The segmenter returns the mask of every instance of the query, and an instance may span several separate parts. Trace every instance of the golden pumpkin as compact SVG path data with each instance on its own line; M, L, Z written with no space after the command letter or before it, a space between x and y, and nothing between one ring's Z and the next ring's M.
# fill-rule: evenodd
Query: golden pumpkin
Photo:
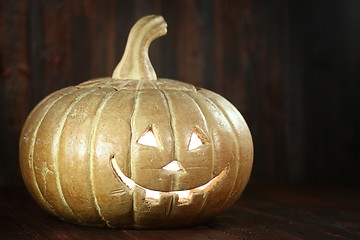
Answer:
M34 199L48 212L66 221L83 225L128 228L164 228L184 226L203 222L229 207L239 197L248 181L252 167L253 149L250 132L244 119L234 106L218 94L177 81L157 78L148 57L148 45L156 38L165 34L167 26L162 16L145 16L137 22L131 30L123 58L114 71L112 78L100 78L54 92L39 103L29 115L22 130L20 141L20 165L25 184Z

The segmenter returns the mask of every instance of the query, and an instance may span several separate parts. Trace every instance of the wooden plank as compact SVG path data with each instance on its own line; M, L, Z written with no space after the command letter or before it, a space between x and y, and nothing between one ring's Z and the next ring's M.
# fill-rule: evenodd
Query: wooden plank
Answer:
M356 188L345 188L330 186L306 186L296 187L250 186L238 202L228 210L206 223L198 226L165 230L127 230L83 227L66 223L51 216L41 210L30 197L24 188L0 188L0 239L72 239L76 238L89 239L188 239L251 239L255 240L264 239L354 239L360 238L360 205L358 201L360 193Z
M0 185L12 185L20 181L19 165L17 160L18 152L18 139L24 120L31 108L30 100L32 95L30 78L31 72L29 57L29 32L27 28L27 23L29 2L21 0L19 1L0 1L0 96L0 110L1 114L0 123L0 141L2 156L0 162L2 166L0 168Z
M177 25L170 27L175 30L174 32L176 39L176 45L173 47L177 57L177 69L179 80L190 83L197 86L201 86L204 80L203 74L205 62L203 56L204 49L203 48L203 28L196 2L186 0L188 1L176 1L175 8L185 10L180 12L178 11L176 15L177 21Z
M219 227L220 222L228 222L219 228L236 235L243 234L248 234L247 237L255 236L259 237L268 235L272 239L357 239L360 235L360 227L357 223L359 220L360 204L355 200L360 198L359 191L353 193L353 189L344 189L338 188L334 189L321 187L297 188L289 189L291 188L267 187L252 189L252 195L242 197L233 208L220 217L225 219L222 221L217 221L213 224ZM240 224L243 228L237 228Z

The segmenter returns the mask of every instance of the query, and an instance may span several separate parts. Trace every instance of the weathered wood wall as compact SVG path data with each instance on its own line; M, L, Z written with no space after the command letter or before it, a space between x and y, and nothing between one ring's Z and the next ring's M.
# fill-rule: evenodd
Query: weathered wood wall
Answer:
M290 0L179 0L171 1L163 0L109 1L97 0L0 0L0 110L1 114L0 131L1 140L0 175L0 185L13 185L22 183L18 167L18 140L22 125L31 109L44 97L55 90L93 78L110 75L122 54L129 29L139 17L149 14L162 14L168 22L168 35L154 42L150 50L151 58L159 76L177 79L218 92L231 101L244 115L252 131L255 148L255 157L252 181L297 182L332 182L360 184L359 128L360 76L360 5L357 1L323 0L318 1Z

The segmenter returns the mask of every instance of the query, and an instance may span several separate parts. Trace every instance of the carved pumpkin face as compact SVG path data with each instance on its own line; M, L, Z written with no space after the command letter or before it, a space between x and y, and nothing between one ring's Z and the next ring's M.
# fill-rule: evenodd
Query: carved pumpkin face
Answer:
M191 85L168 79L146 80L129 80L112 77L93 80L55 92L46 98L32 111L24 125L20 141L20 161L23 177L29 191L42 207L51 213L67 221L84 225L129 228L175 227L200 223L219 213L231 205L241 194L249 178L252 164L252 144L250 132L240 113L223 97L205 89L197 89Z

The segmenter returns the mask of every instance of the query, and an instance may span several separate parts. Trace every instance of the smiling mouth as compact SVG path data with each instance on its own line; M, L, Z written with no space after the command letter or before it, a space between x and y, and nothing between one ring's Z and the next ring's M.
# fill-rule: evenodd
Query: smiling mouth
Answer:
M165 192L148 189L136 183L132 180L124 175L117 163L115 157L111 157L111 165L114 171L120 180L131 190L135 187L137 187L145 191L145 200L152 202L158 202L161 196L165 194L169 194L177 196L178 204L185 204L190 203L192 198L193 194L198 192L202 193L206 193L210 188L221 181L225 175L227 171L228 167L227 167L218 175L203 185L189 190L173 191L169 191Z

